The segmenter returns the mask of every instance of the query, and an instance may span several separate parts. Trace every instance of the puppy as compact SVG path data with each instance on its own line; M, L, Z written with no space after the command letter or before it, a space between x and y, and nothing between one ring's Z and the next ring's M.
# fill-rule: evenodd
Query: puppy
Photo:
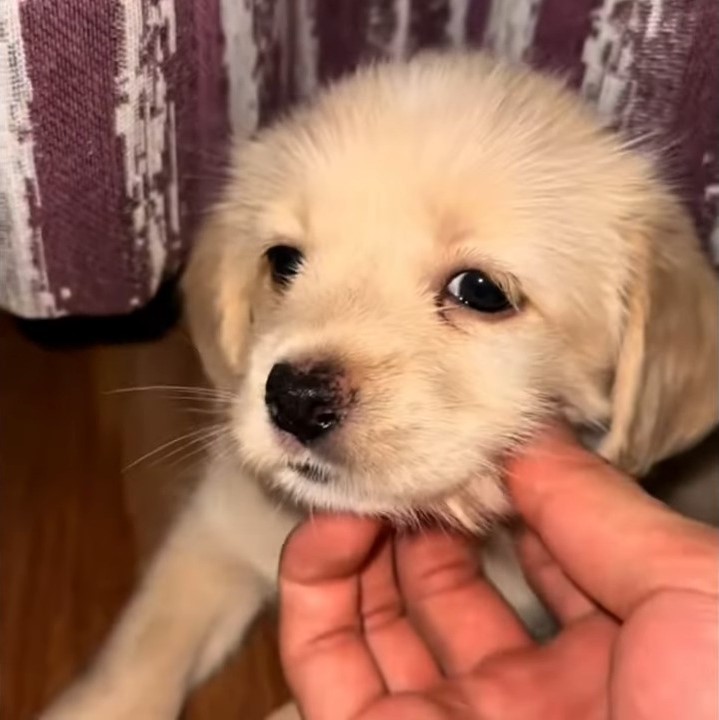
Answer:
M176 716L189 689L209 674L236 644L259 609L272 595L280 546L304 507L378 514L402 524L433 518L481 535L509 511L499 460L550 418L561 417L600 436L596 449L611 462L636 475L702 439L718 420L718 283L701 253L691 222L650 162L602 127L580 101L554 80L474 54L422 56L405 63L365 68L239 148L223 200L206 224L185 279L189 320L209 377L230 399L228 445L210 458L203 483L177 522L112 637L89 672L44 716L49 720L168 720Z

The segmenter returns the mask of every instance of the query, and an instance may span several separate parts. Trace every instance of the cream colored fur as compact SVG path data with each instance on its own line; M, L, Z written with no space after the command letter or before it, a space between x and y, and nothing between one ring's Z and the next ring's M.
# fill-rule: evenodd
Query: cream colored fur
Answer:
M48 720L168 720L176 716L187 692L234 647L263 603L271 597L281 544L299 515L267 498L266 487L301 506L385 514L401 524L432 516L480 533L509 511L499 469L501 457L548 418L558 415L603 434L598 452L635 474L699 441L717 423L717 285L683 209L657 176L651 161L602 128L588 110L556 81L473 54L421 57L407 64L377 65L332 88L311 104L239 148L224 198L206 224L185 280L190 325L212 382L236 396L229 422L235 441L210 461L204 482L178 522L102 654L86 675L44 717ZM350 418L322 457L280 440L264 408L264 385L272 364L288 358L321 359L339 360L359 394ZM509 317L491 318L453 304L442 295L450 276L468 268L483 269L507 289L520 308ZM297 245L305 255L304 267L286 291L272 287L264 252L275 243ZM532 615L532 595L496 554L486 567L526 618ZM315 463L332 477L326 484L311 483L288 468L289 460Z

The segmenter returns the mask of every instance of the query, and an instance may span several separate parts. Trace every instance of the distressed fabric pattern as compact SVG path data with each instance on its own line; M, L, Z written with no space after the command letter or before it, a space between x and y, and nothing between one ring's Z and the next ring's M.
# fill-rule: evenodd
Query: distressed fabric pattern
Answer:
M0 0L0 307L23 317L48 318L66 315L110 315L128 312L150 301L163 279L177 274L186 255L198 218L222 179L229 134L244 137L294 103L368 59L407 56L424 48L474 46L564 74L610 121L628 135L662 151L667 176L684 197L708 248L719 261L719 1L711 0L182 0Z

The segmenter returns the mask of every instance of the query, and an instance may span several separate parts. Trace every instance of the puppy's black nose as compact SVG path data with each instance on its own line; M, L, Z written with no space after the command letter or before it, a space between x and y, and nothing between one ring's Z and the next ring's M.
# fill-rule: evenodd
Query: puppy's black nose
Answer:
M291 434L305 445L327 433L340 422L342 407L344 403L342 390L338 372L325 365L297 366L287 363L278 363L272 368L266 383L265 401L272 421L278 428Z

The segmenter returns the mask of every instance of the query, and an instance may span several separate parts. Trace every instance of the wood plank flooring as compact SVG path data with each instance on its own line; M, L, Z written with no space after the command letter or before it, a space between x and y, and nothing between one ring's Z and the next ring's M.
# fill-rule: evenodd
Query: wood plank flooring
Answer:
M175 507L190 489L200 454L189 456L194 447L169 455L174 446L167 447L164 460L151 457L124 473L122 469L148 452L194 428L204 418L156 391L112 393L118 389L159 384L196 385L202 381L188 338L177 328L159 341L60 350L43 348L20 334L12 320L0 316L0 716L5 720L29 720L92 656L131 591L139 569L163 531ZM275 625L270 614L260 619L245 650L191 699L185 718L189 720L258 720L287 698L275 649Z

